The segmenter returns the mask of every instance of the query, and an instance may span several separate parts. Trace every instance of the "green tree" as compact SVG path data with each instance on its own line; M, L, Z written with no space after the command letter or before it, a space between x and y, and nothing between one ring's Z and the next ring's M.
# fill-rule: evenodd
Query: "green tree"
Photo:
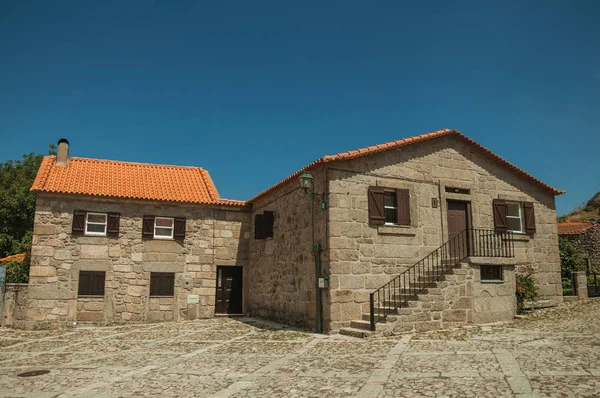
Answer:
M26 251L31 244L33 223L35 210L35 194L30 190L44 155L30 153L22 156L21 160L9 160L0 164L0 258L10 255ZM55 145L50 145L48 154L55 154Z

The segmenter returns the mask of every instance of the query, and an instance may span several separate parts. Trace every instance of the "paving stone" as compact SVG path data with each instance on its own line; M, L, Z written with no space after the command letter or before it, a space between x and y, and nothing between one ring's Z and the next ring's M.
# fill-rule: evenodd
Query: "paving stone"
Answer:
M339 335L326 336L289 328L265 320L220 318L170 323L36 332L0 329L0 378L0 396L81 397L93 396L230 397L513 397L600 397L600 321L600 299L586 302L570 302L556 308L539 310L507 324L480 327L476 326L365 340ZM19 372L48 368L49 374L28 378L18 377Z

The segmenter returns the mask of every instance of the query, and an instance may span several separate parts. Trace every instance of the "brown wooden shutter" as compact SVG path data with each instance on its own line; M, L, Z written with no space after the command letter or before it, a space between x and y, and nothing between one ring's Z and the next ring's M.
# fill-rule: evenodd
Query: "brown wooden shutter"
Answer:
M108 213L107 218L107 236L112 237L118 237L119 235L120 214L118 213Z
M264 239L264 215L262 214L256 214L255 217L254 234L254 238L257 239Z
M182 218L174 218L174 239L178 240L182 240L185 238L186 228L186 218L180 217Z
M86 212L82 210L75 210L73 215L72 228L72 235L83 235L85 230L85 220Z
M263 229L264 233L263 234L264 238L272 238L274 235L274 229L273 231L274 223L274 212L270 211L264 211L263 218L263 224L264 222Z
M411 225L410 212L410 195L409 190L405 189L397 189L397 213L398 219L397 221L398 225L409 226Z
M78 295L85 296L91 296L89 295L98 296L103 296L105 292L105 271L80 271L79 274Z
M523 204L524 208L524 212L525 220L524 219L527 234L534 234L536 231L536 225L535 218L534 207L533 203L529 202L524 202Z
M507 206L504 200L495 199L497 200L493 200L493 206L494 226L495 230L499 232L505 232L508 230L506 217L507 211Z
M368 204L369 224L374 225L381 225L385 224L384 199L384 187L371 186L368 190Z
M165 296L170 297L174 296L174 278L175 274L166 272L151 272L150 291L150 296Z
M143 216L142 234L144 239L152 239L154 235L154 216Z

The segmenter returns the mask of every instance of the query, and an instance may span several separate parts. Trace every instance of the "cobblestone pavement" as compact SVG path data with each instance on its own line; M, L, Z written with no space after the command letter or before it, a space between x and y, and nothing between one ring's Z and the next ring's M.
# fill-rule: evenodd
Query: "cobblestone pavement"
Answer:
M324 336L292 330L262 320L214 318L209 320L102 328L82 328L63 331L24 331L0 329L0 396L29 396L44 397L67 396L113 396L282 397L500 397L600 397L600 300L565 304L558 308L540 311L505 325L475 327L366 340L342 336ZM49 373L33 377L18 377L21 372L49 369Z

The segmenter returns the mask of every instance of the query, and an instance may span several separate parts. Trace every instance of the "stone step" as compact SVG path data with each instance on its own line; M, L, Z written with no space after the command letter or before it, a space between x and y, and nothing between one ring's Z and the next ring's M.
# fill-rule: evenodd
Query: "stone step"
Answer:
M397 308L396 310L386 310L389 312L386 318L382 320L378 321L382 323L391 322L395 322L398 318ZM365 321L370 322L370 314L363 314L362 316L362 320ZM381 314L385 314L384 309L379 313ZM377 314L377 311L374 313Z
M343 335L360 338L367 338L373 334L374 332L367 330L354 328L352 327L343 327L345 328L340 328L339 333Z
M352 328L366 330L370 331L370 321L360 320L352 320L351 323L350 327Z

